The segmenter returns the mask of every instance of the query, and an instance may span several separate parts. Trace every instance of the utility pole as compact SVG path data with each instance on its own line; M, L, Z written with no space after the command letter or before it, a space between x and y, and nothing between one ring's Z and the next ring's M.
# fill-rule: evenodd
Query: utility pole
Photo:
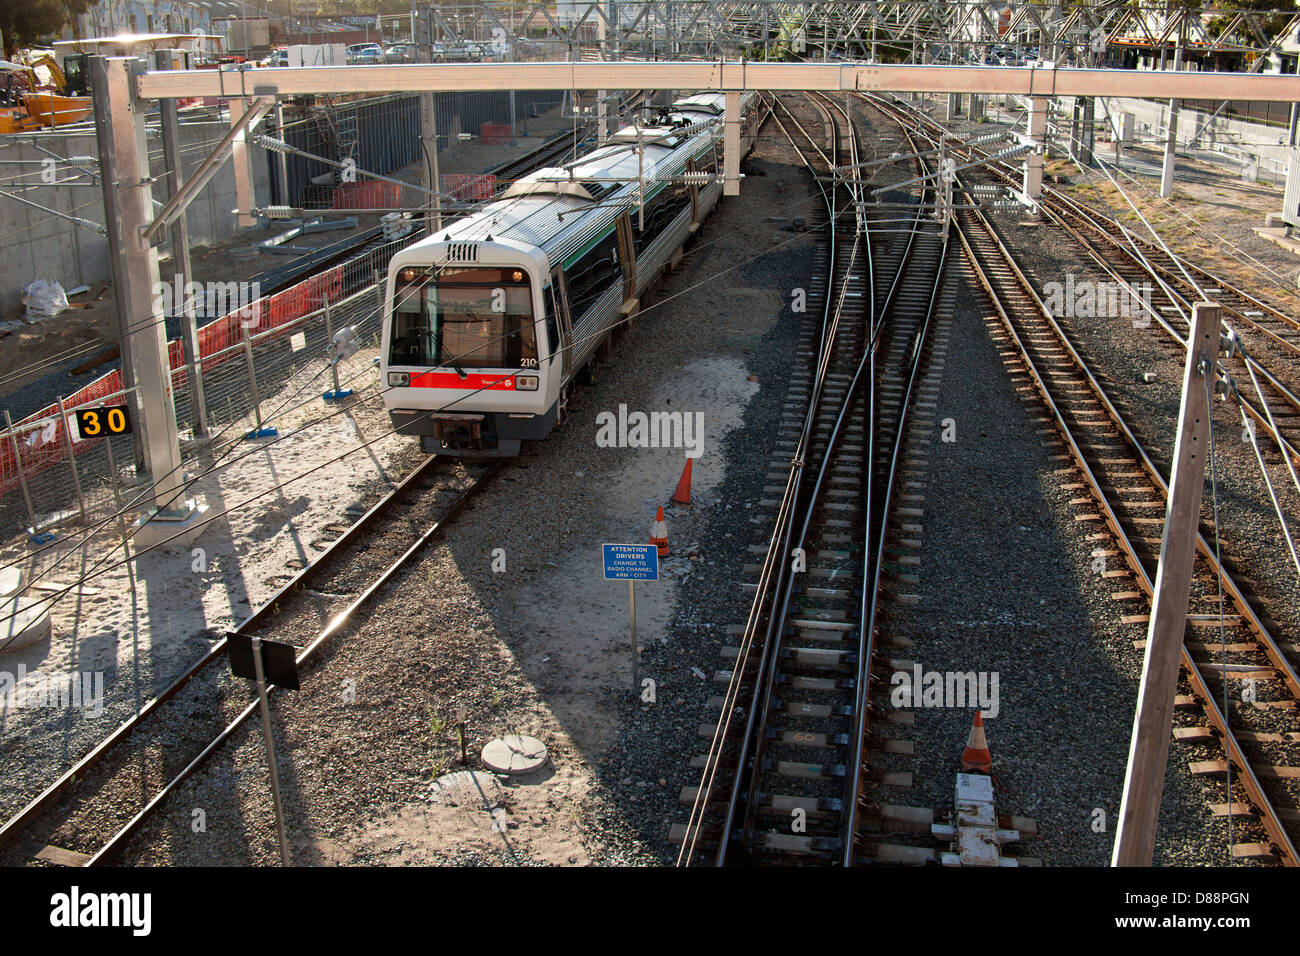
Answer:
M131 357L132 337L132 314L126 291L126 278L121 274L123 267L122 233L112 226L121 220L119 205L121 200L112 170L112 125L106 95L95 97L94 119L101 164L101 179L110 264L117 313L123 385L129 404L135 413L136 421L140 420L139 407L139 395L135 388L135 364ZM132 435L135 472L142 473L147 469L143 430L137 428ZM91 71L92 88L103 88L93 85L107 80L97 70L98 58L91 58L88 67Z
M1176 146L1178 125L1179 103L1178 98L1171 98L1168 102L1167 136L1163 160L1159 197L1164 198L1172 197L1176 162ZM1182 66L1184 51L1184 38L1185 14L1180 14L1173 68L1176 73Z
M186 365L195 437L206 437L208 433L195 303L189 293L193 280L189 249L189 239L186 213L183 209L171 227L172 262L175 286L172 300L178 307L181 337ZM174 99L159 100L164 162L170 196L175 196L180 190L183 178L177 105ZM156 56L158 69L177 69L180 51L160 51ZM277 128L283 123L277 104ZM279 158L282 165L285 157L280 153ZM282 197L281 202L287 203L289 199Z
M1159 564L1154 585L1153 600L1112 866L1151 866L1172 728L1172 716L1185 631L1193 563L1195 557L1211 419L1205 378L1213 376L1220 339L1222 306L1212 303L1194 304L1186 361L1182 397Z
M1046 132L1048 101L1045 97L1034 96L1029 99L1030 108L1026 118L1027 124L1027 133L1034 143L1041 145L1042 149L1030 152L1025 158L1023 185L1023 192L1028 199L1037 203L1041 196L1044 155L1046 151Z
M426 218L425 223L426 234L431 235L442 225L436 106L437 93L425 92L419 95L422 153L421 161L422 183L426 190L425 197ZM418 33L413 32L413 40L417 45L417 61L423 63L432 62L433 26L433 13L431 7L426 6L420 13L421 22ZM416 22L413 5L413 29Z
M1300 102L1293 101L1290 107L1290 111L1287 142L1289 146L1294 147L1298 145L1297 140L1297 134L1300 129ZM1295 74L1300 75L1300 56L1297 57Z
M142 520L135 540L142 549L193 526L202 511L183 499L184 481L175 419L165 327L159 301L160 273L157 251L142 236L154 213L148 159L145 105L134 96L133 75L144 63L132 57L91 57L96 125L98 135L107 229L111 240L112 275L123 338L123 368L130 368L135 387L131 394L137 433L153 483L154 510Z
M724 173L723 196L735 196L740 194L740 137L741 131L740 92L728 91L724 93Z

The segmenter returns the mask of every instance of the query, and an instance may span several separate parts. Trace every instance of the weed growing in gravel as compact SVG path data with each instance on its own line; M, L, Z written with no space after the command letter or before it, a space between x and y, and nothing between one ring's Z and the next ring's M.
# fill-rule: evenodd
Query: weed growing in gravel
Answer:
M447 721L434 710L430 719L430 753L432 778L435 779L447 772L449 758L445 755L440 755L436 752L444 745L442 738L447 728Z

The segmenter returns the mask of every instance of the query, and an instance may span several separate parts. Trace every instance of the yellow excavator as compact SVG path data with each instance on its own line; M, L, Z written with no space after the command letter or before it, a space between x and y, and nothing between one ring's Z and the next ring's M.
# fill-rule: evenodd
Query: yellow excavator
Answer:
M31 131L79 122L91 113L93 105L90 95L68 95L89 92L81 89L70 91L67 74L52 55L42 53L26 63L0 62L0 134ZM36 71L40 66L50 71L53 89L41 90L42 83Z

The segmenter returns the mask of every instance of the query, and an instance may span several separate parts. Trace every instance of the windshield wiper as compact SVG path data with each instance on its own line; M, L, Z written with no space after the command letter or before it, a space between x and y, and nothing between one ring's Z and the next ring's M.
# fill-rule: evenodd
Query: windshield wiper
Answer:
M453 360L451 363L451 367L456 371L460 379L464 380L467 378L467 374L461 366Z

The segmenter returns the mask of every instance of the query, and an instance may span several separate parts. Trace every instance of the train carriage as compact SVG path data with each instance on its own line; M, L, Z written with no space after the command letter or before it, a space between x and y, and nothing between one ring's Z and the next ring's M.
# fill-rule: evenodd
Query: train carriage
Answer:
M394 255L389 268L381 361L385 400L397 431L420 437L424 451L466 456L513 456L525 441L544 438L561 419L574 379L594 361L614 329L637 310L641 296L717 203L720 194L722 94L698 94L675 102L649 122L620 129L604 146L567 167L540 170L512 184L498 200ZM742 154L751 149L758 128L752 93L742 99ZM637 202L641 182L645 184L645 202Z

